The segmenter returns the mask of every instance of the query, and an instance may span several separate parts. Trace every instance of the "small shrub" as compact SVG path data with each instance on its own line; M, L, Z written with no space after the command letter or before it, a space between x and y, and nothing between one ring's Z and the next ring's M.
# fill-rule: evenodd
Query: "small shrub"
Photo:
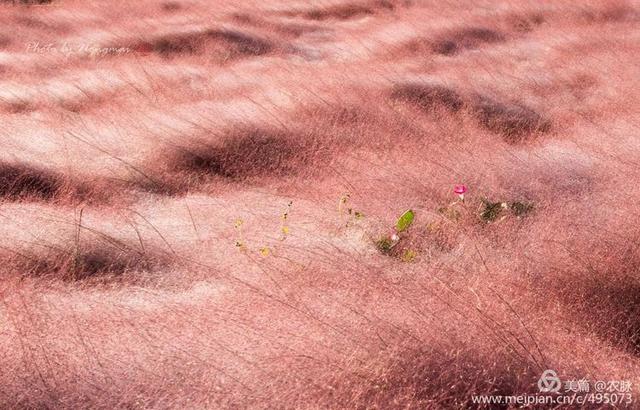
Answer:
M480 218L487 223L496 221L505 211L509 211L516 217L520 218L531 212L534 208L533 203L519 201L509 202L493 202L486 199L482 199L482 207L480 213ZM507 216L504 214L503 218Z
M480 213L480 217L483 221L487 223L496 221L499 218L503 211L507 206L507 204L503 202L493 202L486 199L482 199L482 208Z
M417 255L417 252L411 249L406 249L402 252L401 259L404 262L412 262L416 259Z
M376 247L380 253L384 254L385 255L390 255L392 250L396 243L390 238L388 237L381 237L383 238L379 238L376 242Z
M416 215L413 210L407 210L397 220L393 233L389 236L384 236L376 241L376 248L383 254L388 255L392 255L393 248L400 242L401 238L399 234L407 230L412 224ZM402 253L394 252L393 256L402 258Z
M534 205L532 203L516 201L510 204L510 208L513 213L516 217L521 217L529 213L534 209Z

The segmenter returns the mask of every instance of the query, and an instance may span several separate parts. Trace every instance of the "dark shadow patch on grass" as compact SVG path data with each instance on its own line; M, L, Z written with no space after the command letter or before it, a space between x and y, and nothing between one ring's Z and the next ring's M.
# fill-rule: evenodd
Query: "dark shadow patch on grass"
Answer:
M520 142L536 134L549 132L551 129L551 121L547 119L537 112L521 103L513 102L505 102L499 101L486 97L477 97L473 103L472 110L473 115L477 119L481 126L494 133L502 135L505 141L512 143Z
M33 199L42 199L46 200L51 199L57 196L65 185L64 178L60 175L50 171L23 164L0 163L0 198L10 200Z
M347 20L374 14L374 10L371 8L363 5L351 4L342 5L324 8L320 8L304 13L303 16L308 19L321 21L330 19Z
M133 271L147 271L152 269L159 261L143 253L128 250L96 248L81 253L71 258L67 266L62 266L60 270L63 274L63 278L70 280L80 280L92 278L98 276L118 276Z
M19 16L15 18L15 22L25 27L35 29L50 29L51 27L49 24L34 17L30 16Z
M12 39L8 36L3 34L0 34L0 49L5 49L12 45L13 43Z
M41 5L50 4L54 1L52 0L2 0L1 3L8 3L16 5Z
M309 24L303 24L283 23L269 20L256 16L244 13L234 13L231 17L234 22L238 24L254 27L256 28L269 30L291 38L297 38L307 33L315 32L321 30L320 26Z
M186 149L181 149L175 153L169 162L172 171L208 176L213 175L231 179L241 179L264 176L283 176L295 173L309 158L309 147L304 144L304 137L283 132L257 129L250 129L228 135L220 147L204 146Z
M169 196L177 196L186 194L193 185L202 181L207 175L194 175L188 178L177 178L185 172L180 171L176 174L174 170L162 178L152 178L154 179L140 178L139 176L135 176L125 184L128 188L158 195Z
M32 112L36 110L36 106L32 103L28 101L12 101L10 102L0 102L0 106L3 111L9 114L24 114Z
M341 127L353 127L365 123L370 120L362 110L356 107L347 106L327 111L323 111L321 114L329 126L330 125Z
M431 112L436 108L441 107L453 112L457 112L464 106L464 102L461 96L454 90L441 85L435 85L423 83L406 83L395 85L392 89L390 95L393 100L406 102L415 106L425 112Z
M6 265L17 274L23 277L33 277L54 279L63 281L108 280L113 280L128 274L138 272L148 272L158 267L168 265L170 259L159 253L151 253L147 251L143 251L111 239L88 245L80 245L77 249L70 245L69 248L62 249L54 248L42 249L40 253L18 254L5 261Z
M284 13L288 16L301 17L310 20L318 21L333 20L343 20L341 21L351 20L373 15L382 10L393 11L396 7L393 2L385 0L379 0L366 3L351 3L327 6L325 7L317 7L313 9L305 11L297 11Z
M629 265L623 268L625 272L621 274L613 269L600 269L587 265L586 272L579 274L567 274L561 276L561 283L554 285L559 290L561 299L575 314L574 319L579 326L622 349L640 357L640 278L636 275L640 269L640 265L637 260L624 260L617 261L614 265L622 264Z
M133 187L160 194L177 195L211 182L246 182L252 184L276 183L301 178L325 178L328 174L328 165L342 157L344 153L362 146L371 149L377 145L383 145L384 141L363 141L362 135L369 132L378 119L360 107L348 105L338 108L312 104L296 110L294 123L288 126L276 127L267 125L242 123L232 124L212 134L195 136L182 143L166 145L158 149L143 166L145 175L154 175L154 179L135 177L130 180Z
M583 18L589 23L595 24L610 23L615 23L636 22L640 20L640 11L634 8L625 2L619 2L608 6L601 9L584 11Z
M14 18L15 22L20 25L29 29L34 30L42 31L53 34L63 34L67 33L72 29L69 25L65 23L49 21L38 18L34 16L24 15L19 15Z
M183 7L181 3L174 1L168 1L161 3L160 7L163 11L170 12L175 12L181 10Z
M60 203L82 203L86 204L99 203L109 203L113 197L114 191L118 190L113 183L102 179L88 180L81 180L53 171L27 164L21 163L0 162L0 200L9 201L40 201Z
M503 34L497 31L486 28L478 27L472 27L455 30L448 32L440 36L432 45L432 51L437 54L445 55L449 56L454 55L463 50L477 48L484 44L489 44L503 42L507 39Z
M529 282L540 300L546 300L564 307L564 320L579 332L578 336L601 339L610 346L640 357L640 265L639 231L635 229L626 229L628 226L603 230L595 225L587 227L578 223L566 225L571 229L578 229L577 235L571 234L571 238L548 241L556 246L546 252L550 255L545 258L545 254L536 255L536 259L548 259L553 262L543 271L531 277Z
M383 360L384 364L362 390L354 386L352 390L358 394L354 400L360 405L355 408L485 408L480 404L474 403L472 399L474 395L494 395L507 396L529 392L536 393L535 383L540 376L534 365L523 363L517 363L513 360L505 358L501 361L488 360L484 363L481 357L463 351L435 352L423 347L390 354ZM491 408L510 408L506 405Z
M243 57L264 55L274 51L275 47L271 42L245 33L231 30L214 29L201 32L163 35L151 40L139 42L131 47L134 51L143 52L151 52L166 57L186 55L207 55L224 57L224 59L233 59Z

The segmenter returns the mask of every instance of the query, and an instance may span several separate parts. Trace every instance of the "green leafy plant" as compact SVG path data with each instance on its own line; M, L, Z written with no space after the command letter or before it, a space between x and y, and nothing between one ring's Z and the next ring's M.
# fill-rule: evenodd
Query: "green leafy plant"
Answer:
M396 226L396 231L399 233L404 231L410 227L414 220L415 216L415 214L413 210L407 210L401 215L397 221Z
M393 232L389 235L381 237L375 242L378 250L383 254L390 255L393 248L400 242L401 238L399 234L407 230L412 224L415 218L415 214L413 210L407 210L399 217L394 228Z

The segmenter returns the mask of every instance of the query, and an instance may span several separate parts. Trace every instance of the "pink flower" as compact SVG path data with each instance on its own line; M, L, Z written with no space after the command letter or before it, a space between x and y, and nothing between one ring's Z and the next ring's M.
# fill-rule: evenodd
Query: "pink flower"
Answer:
M465 185L455 185L454 190L455 193L459 195L463 194L467 192L467 189Z
M464 195L467 191L467 187L465 185L459 184L461 185L455 185L454 188L454 193L455 193L459 196L460 200L464 201Z

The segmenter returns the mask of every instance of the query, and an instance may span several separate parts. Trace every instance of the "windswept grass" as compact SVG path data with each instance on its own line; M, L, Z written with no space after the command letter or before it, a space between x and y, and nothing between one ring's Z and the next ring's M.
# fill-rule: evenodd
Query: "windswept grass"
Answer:
M187 1L108 2L61 0L36 8L0 3L0 359L0 409L266 408L405 409L513 408L515 404L479 402L478 396L579 397L582 392L541 393L537 381L545 371L556 371L564 389L571 380L631 382L631 408L637 407L640 378L640 289L639 262L640 144L638 140L638 6L631 1L541 2L493 1L450 2L328 0L323 2ZM96 51L123 47L128 53ZM31 41L52 47L27 47Z

